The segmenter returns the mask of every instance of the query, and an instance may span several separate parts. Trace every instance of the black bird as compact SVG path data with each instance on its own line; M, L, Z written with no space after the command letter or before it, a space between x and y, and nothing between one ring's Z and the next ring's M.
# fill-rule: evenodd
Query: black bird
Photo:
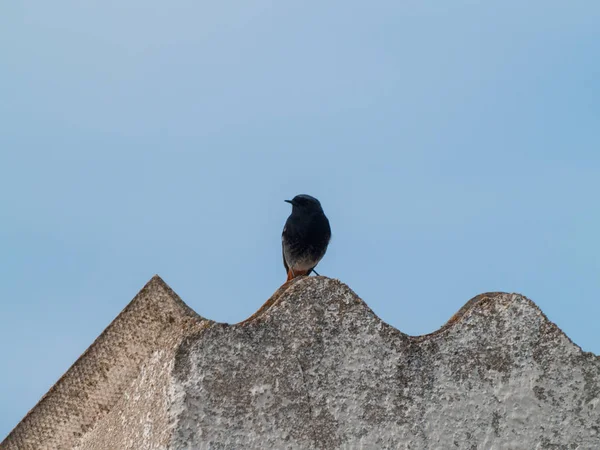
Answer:
M328 219L325 215L319 201L310 195L296 195L292 200L284 200L292 205L292 212L285 224L282 235L282 243L283 263L287 273L288 281L298 276L310 274L325 254L331 237L331 231Z

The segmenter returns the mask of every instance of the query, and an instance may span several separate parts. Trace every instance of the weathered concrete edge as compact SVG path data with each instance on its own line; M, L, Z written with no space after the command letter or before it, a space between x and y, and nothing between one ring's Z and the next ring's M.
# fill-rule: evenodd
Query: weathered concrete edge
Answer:
M64 394L64 390L73 389L69 384L71 380L80 367L87 365L96 358L96 350L100 347L110 346L110 336L113 329L123 325L123 322L130 320L130 311L136 307L138 302L151 292L158 290L164 290L179 310L181 318L185 318L197 323L210 322L199 315L182 300L160 276L154 275L93 342L77 359L69 368L26 414L0 443L0 449L10 449L14 443L19 441L24 430L29 428L30 422L35 421L37 414L44 414L44 406ZM103 420L100 416L97 420ZM173 328L178 326L174 323Z
M232 324L220 322L212 322L212 325L224 327L244 327L257 324L264 320L279 307L295 289L301 289L300 284L309 283L321 279L341 285L350 292L353 297L359 301L366 312L373 315L388 331L400 335L413 342L423 342L440 338L447 333L460 327L462 323L472 315L481 312L492 304L500 302L505 303L505 307L511 302L524 302L535 314L539 315L544 323L551 329L555 329L583 354L589 355L600 360L600 356L590 352L583 351L563 330L550 320L534 301L519 293L489 292L477 295L469 300L443 325L433 332L421 335L409 335L384 321L370 308L366 302L347 285L338 279L321 276L302 276L285 283L277 289L271 297L253 314L248 318L240 322ZM185 347L198 338L206 331L206 327L200 331L186 336L180 345Z
M404 336L409 340L417 342L422 342L440 337L447 332L456 328L471 315L483 310L489 303L506 302L506 296L512 297L510 301L524 302L537 314L541 317L548 327L555 329L584 354L588 354L600 359L600 356L593 353L583 351L562 329L552 322L534 301L519 293L495 292L488 292L477 295L469 300L443 325L438 329L430 333L412 336L405 333L381 319L368 305L368 304L347 285L340 280L321 276L317 277L310 277L302 276L285 283L251 316L236 324L219 324L226 326L244 326L254 322L261 321L274 308L278 307L286 298L286 294L291 293L299 282L310 282L317 279L324 279L342 285L357 299L361 302L366 311L374 316L385 327L389 330Z
M553 343L557 343L562 350L587 364L600 365L600 357L588 352L584 352L557 326L547 318L534 302L520 294L495 292L481 294L471 299L441 328L429 334L418 336L409 336L383 321L346 285L338 280L321 277L299 278L284 285L254 314L248 319L233 325L215 323L213 327L204 330L200 333L188 336L177 349L172 373L174 384L179 386L178 395L170 397L173 404L181 403L189 389L193 390L195 385L188 369L195 366L190 357L194 352L203 354L202 347L218 336L238 336L260 334L263 329L279 322L282 317L286 317L287 328L293 327L294 321L289 314L290 310L297 311L296 306L300 300L302 307L316 311L341 311L334 305L351 305L358 310L354 318L367 316L371 332L384 336L384 341L395 341L400 337L400 346L394 348L415 348L432 349L446 341L455 342L459 341L465 336L478 337L469 331L474 323L481 325L494 324L498 320L509 318L518 324L522 315L535 323L536 328L531 330L534 334L538 332L551 335ZM189 429L189 421L183 416L177 416L177 411L171 411L170 421L176 426L174 436L187 436L181 432ZM529 336L529 329L518 326L499 333L513 338L521 334ZM320 292L336 290L336 295L329 296L328 305L321 310L321 301ZM168 448L189 448L180 444L184 441L172 441ZM514 316L516 310L520 316ZM567 364L561 367L568 368Z
M101 344L106 345L106 336L133 307L137 300L150 290L158 288L165 290L180 309L182 315L187 316L198 324L203 323L201 327L190 327L187 333L182 335L175 351L175 360L185 347L200 338L203 333L212 326L233 327L244 327L250 324L258 324L285 301L285 299L297 289L301 289L303 284L314 282L318 279L324 279L330 282L342 285L361 303L366 312L371 314L378 320L390 331L400 334L409 340L421 342L442 337L443 334L456 328L470 315L482 310L491 302L507 302L506 298L510 296L511 301L523 301L538 314L547 325L559 331L574 346L582 353L600 360L600 357L588 352L584 352L557 326L552 322L548 318L534 302L519 294L510 294L498 292L485 293L474 297L465 304L448 322L439 329L431 333L419 336L409 336L380 319L356 293L341 281L324 277L302 277L282 285L261 308L249 318L237 324L231 324L219 323L205 319L200 316L188 306L179 297L157 274L146 284L134 298L65 373L15 427L0 444L0 448L10 448L10 441L23 425L27 423L45 402L49 402L60 390L62 385L70 378L77 367L85 363L86 359L93 355L96 347ZM99 416L98 421L103 419Z
M29 411L11 432L7 435L7 439L14 433L20 424L26 421L38 406L47 401L55 394L78 366L84 363L84 362L100 343L106 341L106 336L110 331L122 318L127 312L133 308L133 304L148 291L154 288L154 284L159 284L170 292L174 298L178 299L184 307L188 309L194 314L197 314L188 307L170 287L158 275L154 275L101 333L92 343L76 360L67 370L51 387Z
M499 302L504 302L506 307L513 302L524 302L533 312L541 317L542 321L550 330L554 329L582 353L592 355L600 359L600 357L590 352L583 351L580 346L573 341L560 327L550 320L542 310L534 301L519 293L493 292L488 292L477 295L468 301L443 325L439 329L427 334L416 336L410 336L411 339L417 341L424 341L435 338L457 327L471 315L482 311L487 307ZM506 297L510 297L510 300L506 301Z

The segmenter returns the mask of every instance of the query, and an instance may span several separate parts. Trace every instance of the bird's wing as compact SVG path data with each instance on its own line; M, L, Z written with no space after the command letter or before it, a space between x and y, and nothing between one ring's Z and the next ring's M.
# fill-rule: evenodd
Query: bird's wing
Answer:
M282 244L282 257L284 266L286 270L286 273L289 272L289 268L285 258L285 253Z
M283 239L287 229L287 223L284 227L282 234L282 255L283 263L287 274L288 271L289 273L289 267L286 260L285 255L285 251Z

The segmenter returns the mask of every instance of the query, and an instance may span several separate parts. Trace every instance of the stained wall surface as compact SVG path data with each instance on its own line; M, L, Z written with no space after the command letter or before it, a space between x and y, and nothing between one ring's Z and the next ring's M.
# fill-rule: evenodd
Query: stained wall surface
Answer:
M342 282L322 277L301 278L285 285L251 318L237 325L219 324L202 319L186 307L157 276L146 286L100 338L106 352L115 351L113 359L100 359L93 351L96 342L0 445L0 449L53 448L75 448L83 450L142 449L453 449L600 449L600 358L577 347L529 300L517 294L491 293L472 298L441 330L426 336L410 337L384 323ZM108 333L119 321L124 328L141 313L149 324L156 323L153 334L130 325L130 347ZM53 420L51 411L67 410L73 405L65 387L81 378L76 414L67 421ZM104 385L95 385L87 395L85 377L99 378L77 367L105 367ZM142 299L153 307L133 308ZM110 392L110 400L99 402L103 392ZM117 361L119 370L112 369L110 361ZM117 355L127 351L137 357Z

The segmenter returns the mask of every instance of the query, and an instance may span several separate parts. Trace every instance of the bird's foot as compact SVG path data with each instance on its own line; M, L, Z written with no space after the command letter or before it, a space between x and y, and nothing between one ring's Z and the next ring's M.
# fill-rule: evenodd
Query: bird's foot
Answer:
M286 282L288 282L297 277L303 276L307 276L308 275L310 271L306 270L292 270L291 267L288 271L287 278Z

